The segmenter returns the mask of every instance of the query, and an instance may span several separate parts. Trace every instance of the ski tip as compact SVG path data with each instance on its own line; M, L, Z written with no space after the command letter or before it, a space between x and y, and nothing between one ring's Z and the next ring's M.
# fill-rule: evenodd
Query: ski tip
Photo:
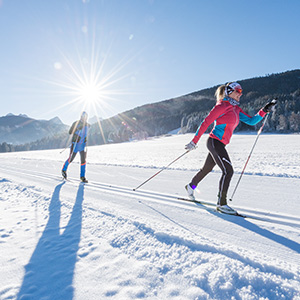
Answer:
M247 218L247 216L240 214L236 214L235 216L243 218Z
M227 213L222 211L217 208L216 211L224 215L235 216L245 218L248 216L239 213L239 212L236 211L235 213Z

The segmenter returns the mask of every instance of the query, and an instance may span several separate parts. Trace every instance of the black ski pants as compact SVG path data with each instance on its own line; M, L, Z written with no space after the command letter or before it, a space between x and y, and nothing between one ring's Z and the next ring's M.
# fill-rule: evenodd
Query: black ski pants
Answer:
M218 205L224 205L228 203L226 199L229 186L231 179L233 175L233 168L228 154L223 143L213 138L209 137L207 141L207 146L209 153L204 164L202 168L194 177L191 182L191 186L197 186L200 181L209 173L212 171L216 164L219 166L222 171L222 175L219 184L219 190Z
M86 152L84 151L80 151L80 154L81 164L85 164L86 162ZM69 163L71 163L73 161L77 154L77 151L76 153L71 151L69 159Z
M70 163L73 161L77 154L77 152L73 152L74 148L74 144L73 143L70 149L70 153L69 157L65 162L62 170L66 171ZM80 153L81 165L85 165L86 163L86 152L84 151L80 151Z

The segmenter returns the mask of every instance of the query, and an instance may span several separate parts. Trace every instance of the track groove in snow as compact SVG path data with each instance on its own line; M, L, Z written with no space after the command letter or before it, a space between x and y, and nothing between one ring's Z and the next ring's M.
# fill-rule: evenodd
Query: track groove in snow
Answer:
M299 199L296 192L298 181L294 178L246 175L234 207L251 214L270 219L270 222L226 216L199 208L196 204L176 200L177 195L184 195L184 183L192 176L193 172L178 170L167 170L147 186L147 190L131 191L136 185L153 174L153 169L106 166L92 163L88 164L88 185L80 184L75 177L78 173L78 164L74 162L69 169L71 182L62 182L58 174L62 164L53 160L49 151L49 158L40 159L41 152L32 152L9 155L0 156L0 254L0 299L160 299L199 299L300 299L300 247L299 222ZM214 192L219 175L215 171L200 189L199 199L215 199ZM142 151L147 154L147 142L126 144L128 151ZM153 151L155 143L160 150L165 141L169 143L170 138L149 141ZM123 151L125 145L114 145L115 154ZM184 144L183 137L177 137L179 143ZM275 198L280 190L280 202ZM105 152L106 146L96 148ZM254 185L256 189L248 193Z
M119 186L110 185L98 182L90 182L87 184L87 188L103 190L107 192L119 194L136 198L145 198L150 201L154 201L163 202L173 206L173 205L186 206L191 209L195 209L200 208L207 209L211 211L208 206L215 206L215 203L204 201L202 202L206 205L200 205L194 206L195 203L179 196L162 193L160 193L153 191L141 190L137 191L129 187ZM264 211L254 210L248 207L244 207L234 206L239 212L246 213L248 217L258 221L269 222L293 227L294 228L300 228L300 218L289 215L283 214L273 213L269 211ZM7 172L13 172L20 175L33 176L31 177L43 178L49 180L62 181L62 178L58 176L40 172L32 172L20 171L16 169L12 169ZM70 178L66 183L76 185L81 182L74 178ZM191 203L180 203L183 201ZM234 216L227 216L231 218Z
M201 296L205 299L222 299L232 297L245 299L249 293L259 294L261 298L268 295L269 299L275 298L279 295L285 295L286 299L295 295L296 291L293 287L297 285L297 278L293 272L286 271L266 263L262 263L248 258L240 248L241 254L218 245L208 245L206 240L195 241L189 236L185 238L155 229L142 223L103 211L95 209L91 210L83 206L83 211L81 208L83 197L80 196L87 187L79 184L75 205L66 204L72 211L72 215L67 225L63 227L59 226L59 200L58 195L65 183L60 183L56 188L50 200L50 217L26 269L25 277L19 295L23 295L20 299L25 299L25 291L29 298L39 290L39 295L57 295L62 299L68 299L73 290L69 284L72 278L67 277L75 263L74 254L78 251L79 260L92 255L93 251L91 245L83 250L79 250L78 234L81 229L80 219L84 217L94 220L101 219L100 226L95 227L88 225L94 236L98 236L107 241L110 246L131 258L143 262L143 272L138 275L142 277L148 276L152 277L151 289L156 292L142 291L132 298L165 297L175 299L187 299ZM43 200L32 186L17 186L7 180L6 192L26 191L26 198L39 197L39 201ZM106 297L119 294L117 289L113 291L106 291ZM184 292L176 287L178 281L186 288ZM50 274L50 284L46 289L38 290L44 286L43 282L49 281ZM172 288L166 291L162 288L166 284ZM32 280L36 281L34 288L29 284ZM267 286L268 290L263 291L263 286ZM59 288L60 293L52 292ZM257 287L248 289L252 284ZM245 289L245 283L251 284ZM4 295L7 290L1 291ZM84 212L86 208L90 212ZM64 231L60 234L59 229ZM52 277L58 279L53 281ZM59 281L59 285L54 284Z

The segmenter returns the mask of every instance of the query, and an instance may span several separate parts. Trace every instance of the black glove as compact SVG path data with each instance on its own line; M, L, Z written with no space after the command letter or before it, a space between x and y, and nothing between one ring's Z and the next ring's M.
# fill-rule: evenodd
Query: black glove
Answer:
M269 102L263 107L263 111L267 113L269 113L272 109L277 103L277 101L278 100L274 99L273 100Z
M81 137L75 133L74 134L72 138L72 142L73 142L76 143L74 142L78 143L81 139Z

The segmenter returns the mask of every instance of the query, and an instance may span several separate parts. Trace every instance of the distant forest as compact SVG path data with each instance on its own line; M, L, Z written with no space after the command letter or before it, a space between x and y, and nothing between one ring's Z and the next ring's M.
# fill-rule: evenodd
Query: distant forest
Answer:
M214 105L216 101L214 95L217 86L206 89L176 98L156 103L144 105L117 115L109 119L103 120L100 123L92 125L89 133L88 142L89 145L100 145L106 143L115 143L128 141L134 139L144 139L150 136L156 136L165 134L178 128L180 133L192 133L196 131L198 127ZM241 99L241 108L250 115L254 115L270 100L277 98L278 102L275 110L270 115L264 129L265 132L288 133L300 133L300 70L294 70L282 73L238 81L242 85L244 93ZM0 144L0 152L24 151L33 150L64 148L69 144L70 138L67 131L57 135L48 137L38 141L22 145L12 145L5 143ZM260 124L253 127L244 124L241 122L235 131L253 131L259 128Z

